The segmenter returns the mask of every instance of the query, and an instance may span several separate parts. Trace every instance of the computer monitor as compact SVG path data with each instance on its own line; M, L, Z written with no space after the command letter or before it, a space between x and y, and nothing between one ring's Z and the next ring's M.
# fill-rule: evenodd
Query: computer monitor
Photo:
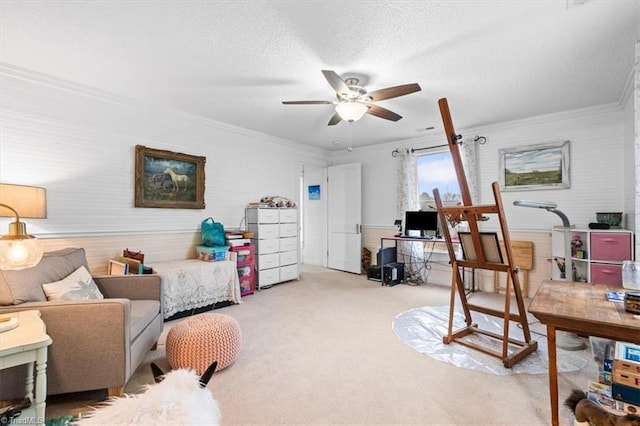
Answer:
M405 236L438 236L438 215L437 211L405 211Z

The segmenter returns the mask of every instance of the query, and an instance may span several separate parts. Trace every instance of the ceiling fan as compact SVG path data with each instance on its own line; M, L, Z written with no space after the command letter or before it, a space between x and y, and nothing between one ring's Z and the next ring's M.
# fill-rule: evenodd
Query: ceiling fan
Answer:
M330 70L322 70L323 74L336 93L337 101L283 101L282 103L286 105L296 104L301 105L324 104L331 104L336 105L335 112L329 121L328 125L335 125L344 120L351 122L356 121L362 117L365 113L395 122L403 118L396 113L373 103L379 101L393 98L410 94L421 90L420 86L416 83L395 86L368 92L360 85L358 78L347 78L343 80L338 74Z

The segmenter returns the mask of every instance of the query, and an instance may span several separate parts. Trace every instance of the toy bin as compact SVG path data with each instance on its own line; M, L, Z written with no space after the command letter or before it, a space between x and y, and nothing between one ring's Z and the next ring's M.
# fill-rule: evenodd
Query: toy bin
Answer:
M242 296L253 294L255 290L254 278L254 274L252 272L252 274L245 276L244 276L239 279L241 295Z
M196 248L198 259L205 261L221 261L228 259L229 246L211 246L197 245Z
M253 263L254 259L255 247L252 245L245 246L233 248L237 255L237 261L240 265L240 263Z

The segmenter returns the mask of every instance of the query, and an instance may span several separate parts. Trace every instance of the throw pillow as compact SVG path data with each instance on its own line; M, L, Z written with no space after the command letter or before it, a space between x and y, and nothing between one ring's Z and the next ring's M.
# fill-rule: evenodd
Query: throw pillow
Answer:
M71 274L59 281L51 283L42 284L43 290L48 300L74 300L97 299L103 299L104 297L95 283L88 270L82 265Z

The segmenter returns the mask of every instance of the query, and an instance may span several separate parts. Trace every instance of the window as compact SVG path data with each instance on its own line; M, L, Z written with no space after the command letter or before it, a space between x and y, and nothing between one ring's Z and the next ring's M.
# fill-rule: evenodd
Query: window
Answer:
M419 208L422 210L434 210L436 207L433 195L433 189L438 188L443 205L456 205L461 202L461 193L450 151L446 151L434 152L420 155L416 157L417 167L417 181Z

